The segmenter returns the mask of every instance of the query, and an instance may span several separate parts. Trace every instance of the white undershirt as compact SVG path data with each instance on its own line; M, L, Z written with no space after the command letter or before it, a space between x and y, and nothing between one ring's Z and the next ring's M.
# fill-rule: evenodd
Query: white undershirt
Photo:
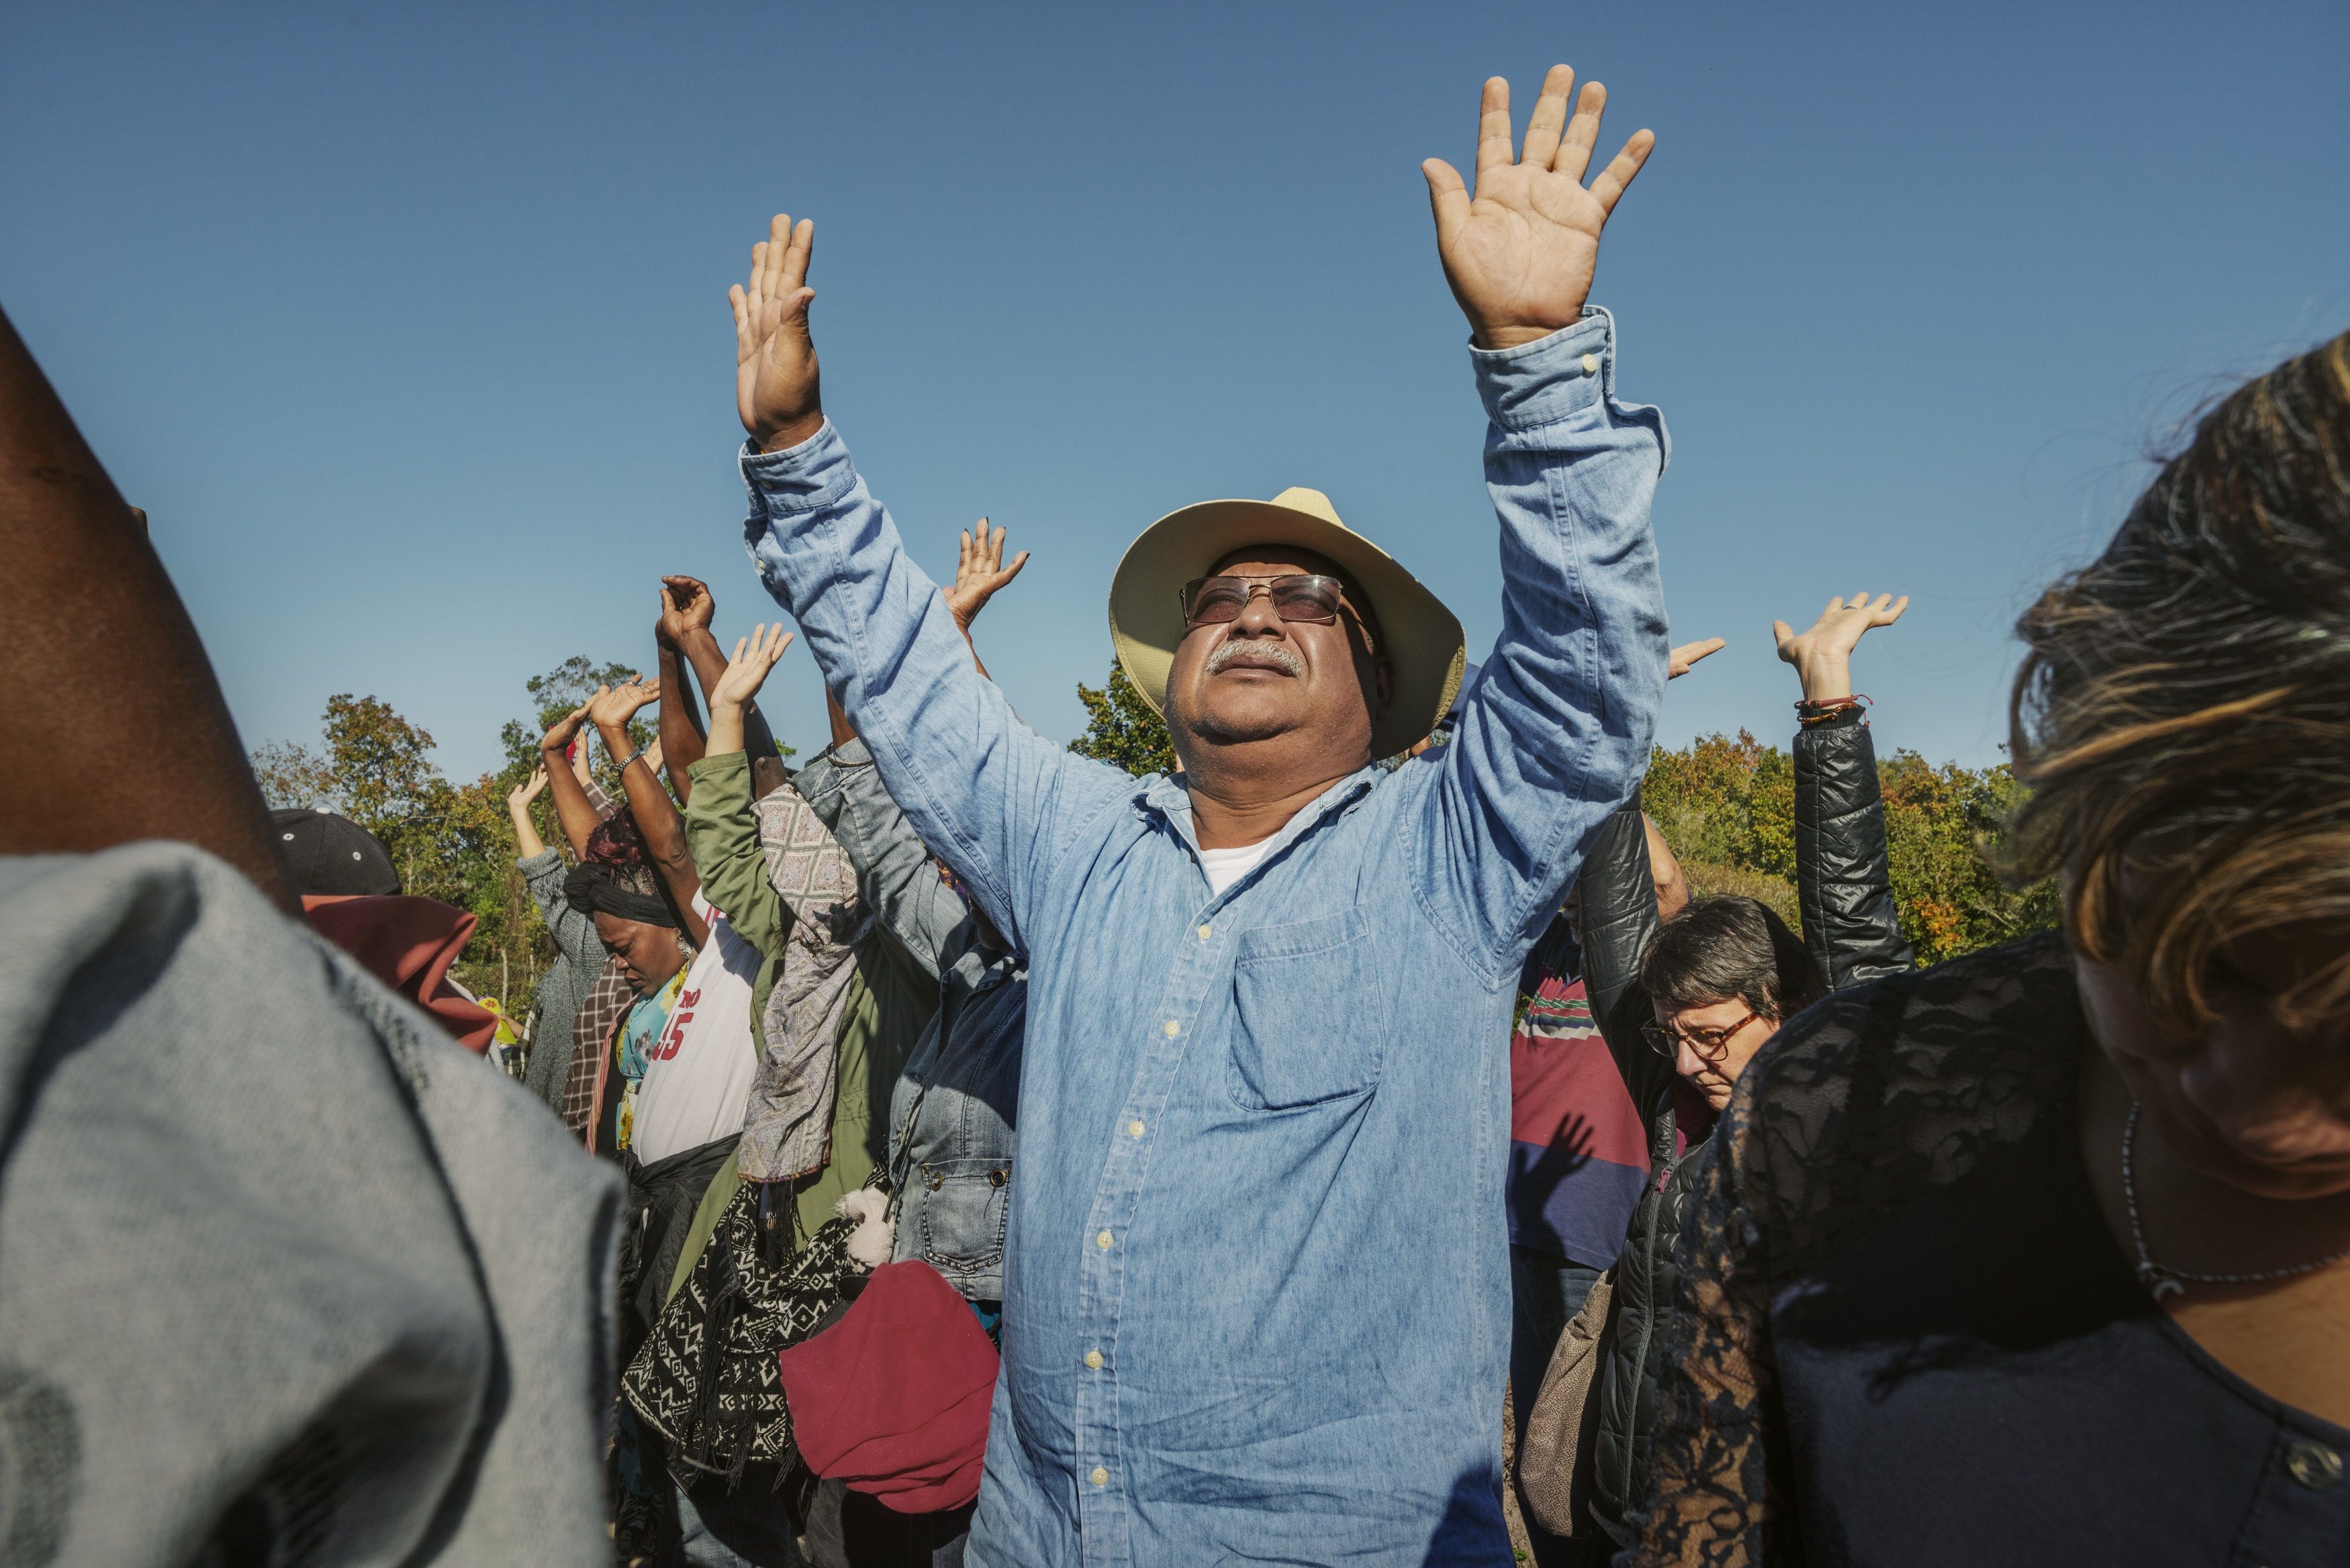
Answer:
M1270 837L1252 845L1231 848L1198 850L1199 858L1210 882L1212 894L1219 895L1255 867L1263 857L1274 842Z

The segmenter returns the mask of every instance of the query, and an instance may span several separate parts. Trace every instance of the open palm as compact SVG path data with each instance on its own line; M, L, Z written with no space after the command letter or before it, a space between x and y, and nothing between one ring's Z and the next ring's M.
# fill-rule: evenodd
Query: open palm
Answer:
M813 248L813 221L801 220L795 226L787 213L772 219L770 238L754 245L747 282L729 289L738 346L738 411L745 430L768 451L797 442L821 427L818 363L809 330L808 309L816 292L805 284Z
M633 676L629 680L619 686L600 686L587 706L588 717L600 728L623 726L635 716L637 711L659 700L660 684L658 679L648 681Z
M1446 277L1482 348L1510 348L1577 322L1594 278L1600 234L1612 210L1655 146L1652 132L1638 130L1586 190L1582 182L1597 140L1607 91L1598 82L1586 83L1570 120L1566 109L1575 73L1563 64L1549 71L1528 124L1522 154L1514 154L1507 82L1497 76L1483 84L1473 197L1451 165L1436 158L1424 162Z
M767 676L793 640L793 635L780 623L757 625L752 637L736 640L727 669L710 691L712 708L744 708L754 699Z
M960 536L958 566L954 584L943 591L951 614L965 631L993 595L1018 575L1028 558L1028 552L1021 550L1007 569L1003 563L1006 530L999 525L991 531L988 518L982 517L975 532L964 529Z
M1850 656L1867 630L1897 622L1909 605L1909 597L1863 593L1831 597L1815 623L1799 635L1784 620L1773 621L1773 628L1779 658L1796 668L1807 701L1851 695Z

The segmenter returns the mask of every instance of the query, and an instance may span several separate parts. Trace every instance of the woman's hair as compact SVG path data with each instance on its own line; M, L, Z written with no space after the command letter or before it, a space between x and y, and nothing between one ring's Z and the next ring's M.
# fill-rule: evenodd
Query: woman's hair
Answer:
M1783 920L1762 902L1742 896L1718 896L1694 900L1660 925L1642 958L1639 980L1651 1002L1673 1011L1740 999L1759 1014L1782 1022L1828 993L1817 963Z
M2011 726L2017 775L2033 792L2012 824L2007 871L2019 883L2064 870L2066 931L2077 951L2134 970L2151 1005L2186 1017L2210 1017L2206 990L2220 946L2282 928L2316 923L2350 931L2350 334L2250 381L2212 409L2135 505L2099 559L2051 587L2018 622L2027 651L2013 691ZM2276 1001L2280 1018L2303 1024L2350 1002L2350 953Z
M588 862L617 867L649 867L649 860L640 833L629 811L623 806L605 817L588 836L581 858Z

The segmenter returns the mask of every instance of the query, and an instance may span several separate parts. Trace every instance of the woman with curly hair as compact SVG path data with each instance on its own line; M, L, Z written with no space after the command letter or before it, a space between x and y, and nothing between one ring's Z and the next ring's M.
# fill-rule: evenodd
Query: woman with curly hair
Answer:
M2097 561L2051 588L2021 619L2026 655L2013 697L2013 755L2033 795L2013 828L2015 877L2061 876L2064 930L1841 993L1790 1023L1737 1082L1685 1250L1676 1319L1680 1367L1657 1440L1635 1563L2342 1563L2350 1549L2350 336L2261 376L2216 406L2148 488Z

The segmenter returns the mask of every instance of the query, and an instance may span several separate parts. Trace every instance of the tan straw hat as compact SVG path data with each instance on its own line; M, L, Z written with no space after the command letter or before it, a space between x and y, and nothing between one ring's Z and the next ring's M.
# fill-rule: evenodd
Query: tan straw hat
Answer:
M1428 735L1454 701L1465 664L1465 637L1460 622L1438 598L1384 551L1344 524L1324 493L1291 487L1269 502L1240 499L1207 501L1180 508L1150 525L1128 546L1109 591L1109 622L1117 655L1128 679L1154 711L1163 712L1173 653L1187 630L1180 597L1184 584L1211 573L1215 564L1244 547L1292 545L1312 551L1341 566L1366 594L1396 677L1396 693L1387 716L1373 726L1372 753L1381 758L1401 753Z

